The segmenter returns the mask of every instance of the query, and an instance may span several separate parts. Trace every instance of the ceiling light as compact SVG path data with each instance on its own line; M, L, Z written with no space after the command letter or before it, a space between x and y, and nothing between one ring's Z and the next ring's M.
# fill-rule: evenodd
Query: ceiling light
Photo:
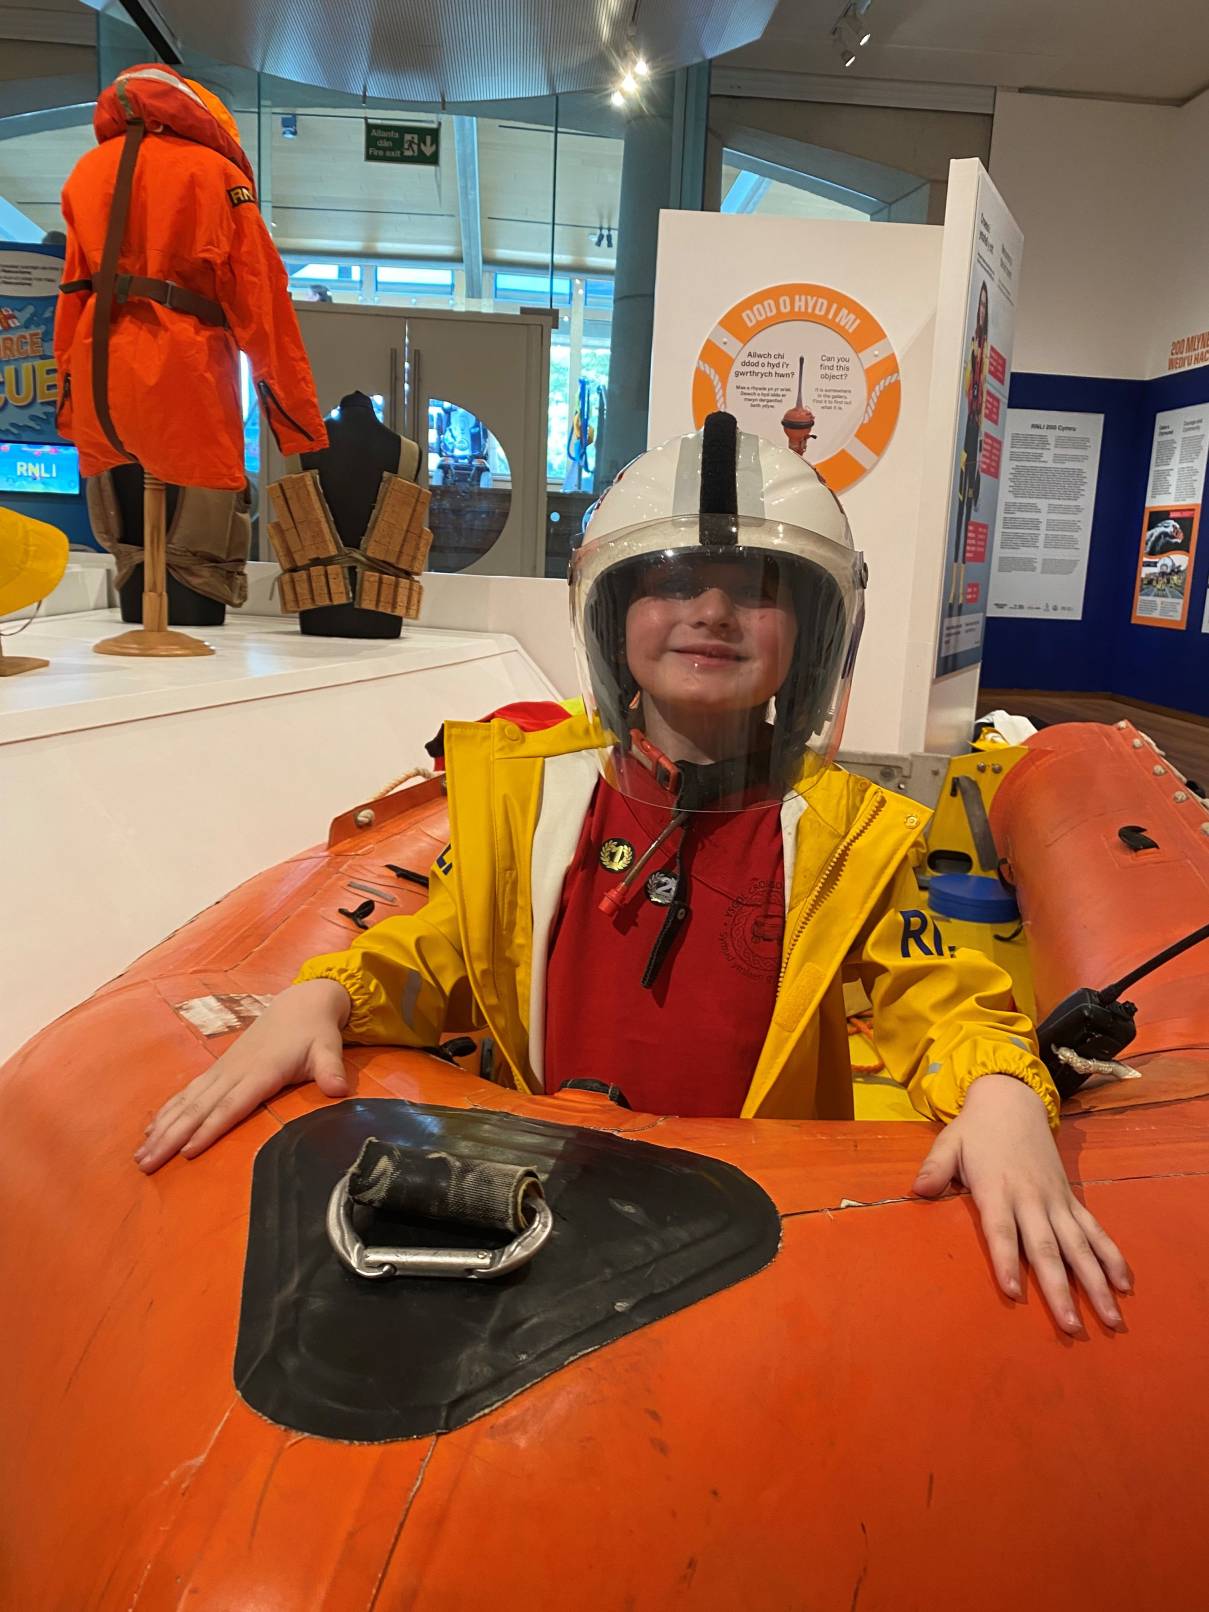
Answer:
M618 107L624 104L625 98L620 89L615 89L610 98L612 106Z
M844 67L849 68L855 63L856 57L855 49L844 36L846 30L841 24L832 32Z
M639 55L635 62L633 72L640 77L646 77L650 71L649 65L644 57Z
M627 72L620 82L620 90L627 95L634 94L638 87L636 78L632 72Z
M862 24L858 31L859 35L858 42L859 46L863 47L868 44L872 36L872 29L866 25Z

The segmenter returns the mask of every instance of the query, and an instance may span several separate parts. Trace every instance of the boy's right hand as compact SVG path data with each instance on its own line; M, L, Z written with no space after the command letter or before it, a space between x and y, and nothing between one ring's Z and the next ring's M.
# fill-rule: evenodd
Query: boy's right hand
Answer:
M350 1089L342 1057L342 1031L352 1007L348 992L337 981L322 979L295 984L275 998L271 1005L205 1073L195 1078L165 1104L154 1117L134 1158L139 1168L150 1174L178 1152L191 1159L287 1085L313 1080L328 1097L344 1097Z

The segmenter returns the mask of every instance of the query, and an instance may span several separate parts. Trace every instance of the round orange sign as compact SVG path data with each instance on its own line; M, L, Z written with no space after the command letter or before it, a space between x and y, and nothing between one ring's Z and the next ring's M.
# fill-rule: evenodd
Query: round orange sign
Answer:
M886 449L897 421L902 396L898 360L884 329L863 306L831 287L809 283L786 283L763 288L733 306L720 318L699 353L692 388L693 415L698 428L709 413L723 408L737 416L741 428L787 445L813 463L833 491L840 493L868 472Z

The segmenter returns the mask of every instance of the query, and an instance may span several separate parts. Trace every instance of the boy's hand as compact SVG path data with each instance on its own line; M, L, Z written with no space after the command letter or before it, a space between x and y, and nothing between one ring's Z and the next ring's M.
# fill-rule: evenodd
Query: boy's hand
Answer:
M285 1086L312 1080L330 1097L343 1097L349 1090L343 1062L341 1032L352 1006L345 988L333 980L315 980L292 986L275 998L271 1005L205 1073L194 1079L164 1105L154 1117L134 1158L140 1169L150 1174L178 1152L191 1159Z
M1132 1277L1123 1255L1087 1209L1073 1195L1050 1130L1044 1104L1026 1084L1008 1075L983 1075L972 1082L959 1116L947 1125L926 1158L911 1189L920 1196L937 1198L958 1178L968 1187L977 1206L999 1287L1010 1299L1022 1298L1019 1253L1020 1241L1055 1322L1068 1334L1078 1334L1083 1328L1068 1285L1067 1267L1074 1272L1103 1324L1117 1331L1124 1326L1112 1289L1124 1294L1132 1291Z

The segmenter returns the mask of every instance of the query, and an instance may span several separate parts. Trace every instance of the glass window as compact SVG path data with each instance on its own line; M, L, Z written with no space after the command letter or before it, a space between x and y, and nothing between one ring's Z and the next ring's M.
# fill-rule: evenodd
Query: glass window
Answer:
M249 480L255 484L258 480L261 460L260 441L260 412L250 364L245 354L239 354L240 366L240 385L243 425L245 466Z
M453 402L432 399L428 407L429 525L434 537L428 567L437 571L459 571L488 553L505 529L511 504L511 473L507 456L487 424L473 412Z
M434 269L414 267L380 266L376 271L378 285L389 285L392 289L429 294L452 294L454 287L454 273L452 269Z
M362 268L358 264L310 262L296 267L290 267L290 277L292 281L304 283L326 283L332 285L342 283L359 284L362 277ZM287 260L288 267L291 260Z
M724 158L721 182L721 212L798 218L869 221L878 204L874 198L816 179L804 172L788 180L745 166L741 154L727 151Z
M497 271L494 276L494 297L497 302L518 303L529 305L554 306L569 306L572 294L572 284L570 275L529 274Z

